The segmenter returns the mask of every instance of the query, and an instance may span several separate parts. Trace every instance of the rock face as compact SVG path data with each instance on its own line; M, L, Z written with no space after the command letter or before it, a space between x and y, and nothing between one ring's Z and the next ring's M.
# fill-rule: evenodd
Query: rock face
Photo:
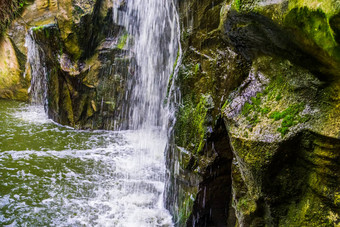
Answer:
M49 117L60 123L78 128L105 129L116 129L120 127L124 128L125 117L120 115L123 104L123 98L126 94L126 79L131 73L129 67L130 58L126 57L128 51L126 47L128 38L124 28L114 23L112 12L113 2L109 0L93 0L89 1L71 0L36 0L27 3L21 15L9 26L3 39L0 52L5 56L1 58L0 65L6 66L1 68L0 97L25 100L31 100L36 103L45 104ZM45 89L40 88L41 84L45 84ZM27 97L27 88L31 93ZM29 89L29 84L32 79L32 85Z
M340 5L338 1L294 0L254 0L182 0L178 2L182 50L179 54L169 86L168 101L175 111L175 117L171 119L169 141L166 152L167 166L166 205L173 215L177 226L340 226L340 117ZM134 72L129 66L134 60L126 47L133 38L128 36L124 27L114 23L112 14L113 0L36 0L27 2L23 11L10 25L14 13L20 9L20 1L7 2L9 15L0 10L0 31L8 27L0 41L0 98L28 100L27 90L32 77L31 99L44 100L49 116L59 123L79 128L104 129L124 128L128 117L120 114L129 104L122 102L133 86L130 80ZM114 1L121 16L125 10L125 1ZM46 93L36 88L36 83L44 84Z
M10 25L13 19L19 14L20 14L25 4L25 0L1 0L0 3L1 7L0 12L0 98L23 100L27 100L27 90L30 79L24 77L25 61L26 61L25 56L21 53L11 37L6 34L6 30Z
M100 128L113 129L118 118L116 113L120 107L122 93L118 93L124 88L124 77L129 75L126 62L130 59L122 59L125 51L120 38L125 35L123 28L113 23L112 8L111 1L96 0L98 1L59 1L54 23L32 28L31 37L37 44L44 59L44 75L48 92L46 108L50 117L59 123L79 128L90 128L95 129Z
M340 181L340 135L339 84L340 68L339 25L340 5L333 1L233 1L187 0L178 2L181 27L182 58L178 65L179 71L174 82L179 89L174 96L181 97L180 101L174 99L176 115L167 151L168 165L167 205L180 226L340 226L340 205L339 201Z

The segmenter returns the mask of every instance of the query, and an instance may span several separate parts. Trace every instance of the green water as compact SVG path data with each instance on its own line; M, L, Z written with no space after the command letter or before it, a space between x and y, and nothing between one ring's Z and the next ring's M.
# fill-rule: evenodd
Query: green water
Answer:
M79 131L58 125L47 119L42 107L35 107L19 102L0 100L0 226L172 226L170 214L162 207L162 194L164 186L163 141L154 133L148 134L153 143L159 143L158 152L148 149L147 143L141 143L147 134L133 131L118 132L102 131Z

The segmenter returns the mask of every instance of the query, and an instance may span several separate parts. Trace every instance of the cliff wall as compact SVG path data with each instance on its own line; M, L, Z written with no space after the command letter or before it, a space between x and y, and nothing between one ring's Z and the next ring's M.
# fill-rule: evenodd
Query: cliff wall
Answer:
M340 219L339 191L340 173L339 77L340 73L339 25L340 5L335 1L234 1L187 0L178 2L181 27L181 40L183 53L175 83L179 90L176 95L181 97L180 101L175 101L176 116L167 152L168 162L168 207L176 217L179 226L338 226Z

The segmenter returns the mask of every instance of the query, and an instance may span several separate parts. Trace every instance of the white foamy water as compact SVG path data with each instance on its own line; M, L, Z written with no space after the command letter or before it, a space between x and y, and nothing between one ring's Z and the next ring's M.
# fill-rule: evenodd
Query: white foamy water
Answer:
M121 108L128 113L121 114L129 119L128 129L135 129L155 127L156 126L165 128L167 120L167 110L163 105L170 76L173 71L174 63L176 59L177 51L179 42L178 37L178 22L176 16L177 14L175 6L172 0L113 0L114 4L113 15L115 23L122 25L125 28L128 35L128 57L136 60L135 64L131 65L135 72L132 79L132 92L131 96L127 98L127 102L131 104L129 109Z
M25 40L25 46L27 49L27 61L26 65L29 66L26 70L24 75L25 77L28 72L31 76L31 85L28 91L30 95L32 103L40 105L45 105L47 108L47 81L46 77L47 71L44 60L45 58L43 51L36 42L34 38L33 28L31 28L26 35Z
M163 197L165 177L165 166L164 153L166 142L167 109L163 105L169 80L176 57L178 45L178 23L174 3L170 0L114 0L114 21L126 28L128 57L136 60L131 62L134 74L130 82L131 96L126 93L127 108L122 108L126 113L120 114L129 121L127 127L132 131L79 131L56 124L47 119L42 106L10 108L11 104L5 103L7 107L0 110L0 176L1 180L0 185L0 226L105 226L132 227L173 226L171 215L164 207ZM32 80L31 85L31 94L33 103L47 106L46 68L44 64L44 56L30 31L26 39L26 45L28 49L28 63L31 69Z
M8 135L0 137L0 178L0 226L10 225L15 226L119 226L123 227L146 226L173 226L170 215L163 205L164 175L164 136L157 131L123 131L119 132L107 131L78 131L56 125L45 117L43 107L34 107L22 106L18 108L6 108L0 112L1 118L0 122L2 135ZM150 147L158 148L153 151Z

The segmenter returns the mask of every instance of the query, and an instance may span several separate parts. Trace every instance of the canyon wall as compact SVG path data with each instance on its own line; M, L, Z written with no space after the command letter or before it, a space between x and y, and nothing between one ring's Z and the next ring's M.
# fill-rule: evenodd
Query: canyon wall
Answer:
M294 0L263 1L233 0L183 0L177 2L181 40L181 47L169 85L167 102L174 112L169 124L169 140L166 152L167 166L166 205L173 215L177 226L336 226L340 225L340 56L340 5L338 1ZM24 10L14 9L21 13L14 19L14 13L10 11L6 24L0 43L0 97L23 100L37 98L38 102L42 99L50 118L62 124L88 129L123 129L128 118L119 114L130 105L122 102L132 88L131 76L135 73L129 65L134 61L132 53L127 59L128 43L134 39L128 36L126 29L113 21L113 4L117 4L118 16L126 11L125 1L95 0L37 0L25 3ZM35 83L44 83L45 91L29 88L31 79Z
M338 226L340 222L340 205L339 201L340 181L340 125L339 92L340 61L339 32L340 4L335 1L235 1L188 0L178 2L181 27L182 58L178 66L178 76L174 78L177 89L172 92L173 96L181 97L179 101L174 98L176 114L167 152L168 168L167 205L174 215L179 226Z

